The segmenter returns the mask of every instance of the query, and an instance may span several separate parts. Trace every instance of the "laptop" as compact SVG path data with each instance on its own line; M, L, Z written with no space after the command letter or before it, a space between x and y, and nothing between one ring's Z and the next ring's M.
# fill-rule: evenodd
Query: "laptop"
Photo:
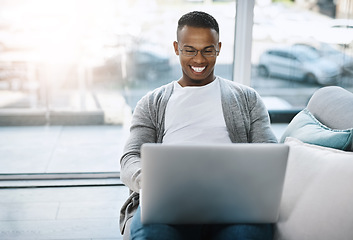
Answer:
M273 223L277 221L279 214L279 210L288 158L289 146L284 144L264 143L251 143L204 145L168 145L148 143L143 145L141 149L142 173L142 191L140 192L141 220L144 224L158 223L169 224L206 224L249 223Z

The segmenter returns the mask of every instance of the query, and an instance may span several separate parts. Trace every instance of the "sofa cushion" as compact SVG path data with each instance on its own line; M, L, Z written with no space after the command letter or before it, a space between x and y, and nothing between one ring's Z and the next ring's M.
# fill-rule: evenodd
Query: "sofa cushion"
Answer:
M279 220L275 227L275 239L292 240L311 240L315 239L326 240L334 240L352 239L353 233L353 189L351 185L353 181L353 153L304 143L294 138L287 138L285 144L289 145L290 149L282 199L281 203Z
M289 124L282 136L280 142L284 142L286 137L293 137L307 143L328 147L344 150L349 149L352 144L353 129L340 130L332 129L324 125L320 122L305 108L295 116Z
M307 107L311 114L317 118L320 122L329 127L333 129L346 129L353 128L353 93L341 87L337 86L326 86L318 89L313 95L308 102ZM353 150L353 142L349 150Z
M353 93L341 87L337 86L327 86L317 90L310 99L307 105L308 110L322 123L331 128L338 129L344 129L353 128Z

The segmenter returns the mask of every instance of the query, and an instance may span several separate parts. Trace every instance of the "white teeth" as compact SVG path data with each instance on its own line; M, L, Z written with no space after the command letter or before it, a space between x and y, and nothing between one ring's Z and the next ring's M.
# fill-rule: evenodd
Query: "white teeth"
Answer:
M190 67L196 72L201 72L206 68L204 67L192 67L194 66Z

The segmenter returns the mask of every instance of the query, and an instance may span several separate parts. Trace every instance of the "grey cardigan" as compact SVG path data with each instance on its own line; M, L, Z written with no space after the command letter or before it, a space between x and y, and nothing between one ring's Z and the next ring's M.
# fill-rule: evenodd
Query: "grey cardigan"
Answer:
M126 221L132 217L139 204L139 196L138 192L141 187L141 173L140 148L143 143L161 143L163 138L164 130L165 110L169 99L173 91L173 83L169 83L145 95L138 103L134 111L130 131L130 135L127 141L120 161L121 165L121 179L126 186L130 188L131 194L125 203L122 207L120 217L120 227L122 233L124 230ZM220 83L222 107L225 120L231 141L234 143L276 143L277 141L270 127L270 123L268 113L260 97L256 91L249 87L218 77Z

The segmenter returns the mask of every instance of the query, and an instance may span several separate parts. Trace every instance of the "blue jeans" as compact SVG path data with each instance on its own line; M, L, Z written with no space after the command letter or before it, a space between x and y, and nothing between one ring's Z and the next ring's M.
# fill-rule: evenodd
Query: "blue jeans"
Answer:
M156 224L149 224L143 225L141 222L141 216L140 207L139 207L133 218L130 228L131 232L131 239L134 240L187 240L189 239L196 240L194 239L225 240L237 239L242 240L273 240L273 226L270 224L215 224L193 225L178 225Z

